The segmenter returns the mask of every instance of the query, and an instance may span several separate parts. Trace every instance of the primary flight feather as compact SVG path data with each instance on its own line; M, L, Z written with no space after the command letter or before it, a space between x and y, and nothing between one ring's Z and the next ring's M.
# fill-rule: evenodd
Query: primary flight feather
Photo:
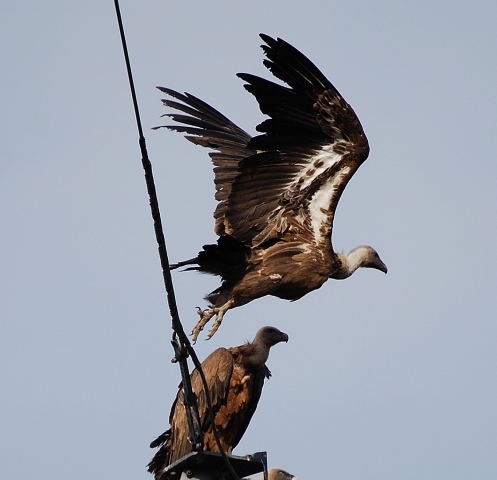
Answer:
M261 34L265 56L264 65L279 79L289 86L284 86L247 73L237 74L245 83L245 88L256 97L262 112L270 117L256 127L260 135L252 137L211 106L188 93L182 94L168 88L158 87L175 100L163 100L164 104L180 112L165 114L180 124L165 127L185 134L186 138L195 144L210 148L214 167L217 207L214 213L217 244L205 245L196 257L170 266L174 268L193 265L186 270L195 270L221 276L222 285L205 297L211 303L207 310L199 310L200 320L191 332L194 341L209 320L217 316L208 337L217 331L227 310L240 306L267 294L293 301L320 287L329 278L346 279L359 267L375 268L386 273L388 269L371 246L356 247L347 255L334 252L331 239L334 216L340 196L351 177L368 156L369 146L358 118L350 106L331 83L311 61L287 42Z

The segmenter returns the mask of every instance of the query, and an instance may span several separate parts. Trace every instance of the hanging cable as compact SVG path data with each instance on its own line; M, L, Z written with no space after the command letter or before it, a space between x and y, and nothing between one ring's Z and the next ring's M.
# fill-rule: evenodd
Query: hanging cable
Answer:
M196 397L192 389L186 359L188 353L199 373L206 396L209 418L217 446L233 479L240 480L233 468L221 444L215 423L211 400L205 376L197 356L184 330L179 317L172 280L160 213L151 164L149 159L142 127L131 68L122 19L118 0L114 0L116 13L132 98L139 136L139 143L152 216L154 221L154 226L163 275L174 334L172 342L175 353L175 358L179 363L182 376L184 399L190 433L191 440L195 450L201 450L203 443L203 434L200 421Z

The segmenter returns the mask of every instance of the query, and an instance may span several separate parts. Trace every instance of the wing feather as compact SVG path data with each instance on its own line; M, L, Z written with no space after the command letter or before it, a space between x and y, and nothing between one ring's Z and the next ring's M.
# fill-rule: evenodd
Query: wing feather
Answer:
M218 432L225 442L226 448L229 452L237 445L243 436L257 407L261 394L265 376L269 370L265 368L255 371L248 370L245 365L244 357L251 348L251 344L229 349L234 359L234 364L229 391L225 404L220 408L216 418L216 424L218 427ZM218 449L214 447L214 440L209 432L205 438L206 446L216 450Z
M171 409L169 420L170 428L150 444L152 448L161 446L149 464L149 471L155 474L170 464L192 451L192 446L188 439L189 434L186 414L183 403L183 396L182 385L180 384L178 393ZM202 362L202 366L209 390L214 414L222 407L226 400L233 370L233 357L228 349L220 348L213 352ZM203 431L207 431L210 427L206 396L198 371L195 369L191 375L192 389L197 395L200 418L202 422Z
M195 144L215 150L209 154L214 167L216 191L215 198L219 202L214 213L216 234L220 235L227 234L225 217L232 186L234 180L239 173L238 165L243 158L257 153L247 147L251 136L207 103L188 93L183 94L165 87L158 87L160 91L177 100L164 99L163 102L166 106L187 114L169 113L163 115L179 123L179 125L164 125L156 128L165 128L186 134L185 138Z
M228 234L245 243L254 246L271 238L278 238L289 224L298 229L299 221L303 232L312 232L311 241L316 244L329 243L335 210L345 186L369 153L369 146L361 125L353 110L323 73L303 54L282 39L261 34L265 59L264 64L283 85L246 73L237 74L245 83L244 87L256 97L262 112L269 117L257 126L258 136L252 137L211 106L188 93L182 94L170 89L158 87L162 91L174 99L163 100L164 104L177 112L164 115L179 123L165 127L185 134L189 141L214 150L210 155L214 166L217 206L215 213L215 232L219 235ZM284 216L294 216L299 212L297 222L284 221Z
M291 216L302 206L306 214L302 221L302 229L311 227L314 243L319 244L330 239L334 212L343 189L362 162L366 159L369 151L367 140L357 116L333 85L309 59L285 41L261 35L266 44L263 48L267 58L264 63L275 76L286 83L289 87L283 86L250 74L238 74L246 83L245 88L255 96L262 112L270 117L256 127L262 134L251 139L248 145L259 152L255 155L244 159L239 165L240 173L235 179L229 200L229 208L225 214L237 239L254 244L280 234L280 231L271 233L272 224L283 215ZM254 204L257 198L265 205L258 209ZM248 218L247 208L252 215Z
M206 377L213 409L215 413L226 402L227 394L230 384L234 362L233 357L229 349L222 348L218 348L206 358L202 364L202 368ZM203 422L204 432L210 426L209 419L206 396L200 376L196 368L192 373L191 377L192 387L198 396L199 415Z

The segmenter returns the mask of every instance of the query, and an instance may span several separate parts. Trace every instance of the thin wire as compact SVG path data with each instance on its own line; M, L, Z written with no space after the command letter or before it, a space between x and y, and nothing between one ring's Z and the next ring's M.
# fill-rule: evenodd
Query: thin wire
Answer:
M240 479L234 470L221 444L215 424L211 400L205 376L197 356L183 328L179 317L170 270L165 240L153 175L152 166L149 159L142 127L131 68L122 19L118 0L114 0L115 7L129 82L139 136L139 144L142 157L142 164L145 172L145 176L156 237L168 302L172 323L172 328L190 355L194 364L200 375L207 400L207 407L216 443L230 473L234 480ZM185 389L190 379L188 375L183 384Z

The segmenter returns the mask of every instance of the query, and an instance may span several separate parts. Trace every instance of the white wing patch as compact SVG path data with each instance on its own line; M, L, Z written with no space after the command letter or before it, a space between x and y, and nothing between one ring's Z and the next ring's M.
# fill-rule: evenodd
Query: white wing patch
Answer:
M328 211L332 199L336 193L338 186L341 185L344 179L352 168L346 165L331 178L318 190L314 194L311 199L309 205L309 211L311 219L311 223L315 239L318 240L321 235L321 227L323 223L327 221Z
M320 151L315 156L311 157L311 161L307 167L303 170L300 173L296 180L296 184L302 177L303 181L300 187L301 190L305 188L311 184L313 180L326 170L339 162L343 155L333 151L334 144L330 144L322 147Z
M321 228L328 220L330 204L338 188L351 170L349 166L336 167L347 153L350 142L341 140L321 147L318 152L313 155L303 155L301 161L297 163L303 168L287 184L286 190L283 195L287 200L298 196L320 176L335 167L336 172L333 177L327 178L325 183L314 193L307 204L307 209L305 213L301 208L293 217L304 226L307 222L310 215L311 225L316 243L320 241L321 233ZM279 203L270 214L267 224L253 240L252 246L259 245L276 232L282 234L287 228L284 203ZM334 150L338 142L340 146L339 151Z

